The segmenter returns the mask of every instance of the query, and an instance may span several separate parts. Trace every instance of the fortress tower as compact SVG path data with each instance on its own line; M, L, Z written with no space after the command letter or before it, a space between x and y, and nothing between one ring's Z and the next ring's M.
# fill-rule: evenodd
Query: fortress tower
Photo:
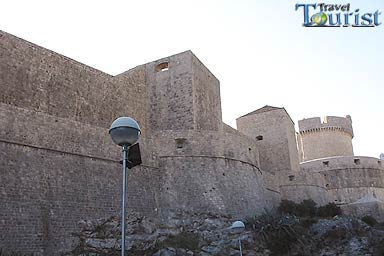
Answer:
M315 159L336 156L354 156L352 143L353 133L351 116L347 115L345 118L341 117L329 116L325 117L323 122L321 122L320 117L316 117L307 119L300 120L299 123L298 145L299 149L300 161L303 162Z
M265 106L261 108L245 115L237 119L237 127L239 131L257 141L258 143L260 155L260 165L263 170L274 172L294 170L295 171L299 170L299 164L297 147L295 135L294 123L285 109L271 106Z
M222 128L221 106L219 81L200 61L191 51L186 51L181 53L154 61L137 67L126 72L128 77L134 70L143 70L145 73L145 81L148 96L147 105L148 109L147 114L148 129L151 131L168 130L194 130L217 131Z

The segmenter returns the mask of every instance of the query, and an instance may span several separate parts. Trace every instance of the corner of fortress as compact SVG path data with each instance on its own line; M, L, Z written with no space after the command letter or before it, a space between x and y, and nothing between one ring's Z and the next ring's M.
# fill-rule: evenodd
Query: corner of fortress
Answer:
M312 199L321 205L333 202L343 207L346 212L357 215L371 214L380 220L384 219L384 164L382 160L369 157L354 156L352 144L353 133L351 117L326 117L322 123L318 117L299 121L299 134L295 130L294 124L285 108L266 106L237 118L237 130L223 123L222 116L219 81L190 50L138 66L116 76L112 76L88 66L4 32L0 31L0 140L0 203L0 229L5 231L0 237L0 243L4 249L44 255L60 255L72 242L61 234L74 231L79 220L104 218L118 214L120 207L121 182L120 149L110 140L107 130L114 119L120 116L130 116L138 121L142 129L142 136L139 140L143 163L129 171L127 180L129 209L160 219L166 218L170 210L180 209L199 212L205 211L230 214L239 217L257 214L277 206L282 199L298 201Z

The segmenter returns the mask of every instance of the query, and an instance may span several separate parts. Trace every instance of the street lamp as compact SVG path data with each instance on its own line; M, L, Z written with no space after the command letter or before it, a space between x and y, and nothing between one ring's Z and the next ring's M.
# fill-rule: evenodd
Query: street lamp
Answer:
M119 117L112 123L110 128L109 133L114 143L118 145L123 147L123 177L122 200L122 222L121 224L122 228L121 251L121 255L124 256L125 254L125 231L126 199L126 173L128 154L129 147L135 144L138 140L141 133L140 128L137 122L133 119L129 117Z
M232 232L237 233L241 233L245 228L245 224L241 221L236 221L231 225L230 230L231 228ZM241 238L240 236L238 241L239 243L240 256L242 256L242 249L241 242Z

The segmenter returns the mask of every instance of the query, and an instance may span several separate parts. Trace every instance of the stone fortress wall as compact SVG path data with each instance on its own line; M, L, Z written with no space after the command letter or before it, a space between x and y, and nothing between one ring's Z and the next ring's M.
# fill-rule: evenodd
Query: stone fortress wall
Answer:
M0 248L42 255L54 255L69 247L68 232L72 232L78 220L86 218L99 218L108 217L119 212L121 187L120 158L120 150L112 143L106 131L117 114L132 116L138 120L146 133L146 109L141 107L145 101L145 72L136 69L128 76L119 76L115 78L65 57L5 33L0 32L0 202ZM143 165L130 171L128 181L128 200L132 209L151 214L159 204L159 195L161 174L153 150L147 150L147 141L142 137Z
M181 209L229 213L239 217L256 214L278 205L280 199L301 200L310 198L321 204L335 202L345 205L370 203L378 208L383 197L383 168L379 159L354 157L351 141L353 134L350 118L329 117L323 125L318 118L300 121L299 150L297 146L294 124L285 109L266 106L237 119L238 130L232 128L222 122L219 81L190 50L136 67L116 76L112 76L4 32L0 32L0 229L0 248L39 255L58 255L72 245L68 235L76 228L76 223L82 219L94 219L119 215L121 190L121 149L112 143L107 132L112 121L119 116L130 116L137 119L142 129L140 144L143 164L128 171L128 209L165 220L170 209ZM331 157L299 163L299 155L309 158ZM324 141L338 144L337 150L330 149ZM319 152L311 143L323 143ZM356 214L362 214L361 207L352 207Z
M121 149L112 143L107 132L111 122L119 116L130 116L138 120L143 132L140 141L143 164L128 171L128 209L161 218L166 216L169 209L183 209L229 213L240 216L258 212L277 204L280 197L277 184L272 174L260 172L257 143L222 123L219 82L199 60L189 51L142 65L116 76L109 75L6 33L0 32L0 138L0 206L0 248L44 255L57 255L70 247L69 234L75 230L78 220L101 218L120 214L121 178ZM263 177L267 177L272 182L266 183Z
M299 202L305 199L311 198L321 205L329 202L333 202L340 205L345 205L352 204L365 197L379 201L384 201L383 187L384 175L383 161L372 157L350 156L341 156L337 157L330 157L308 161L300 164L301 169L299 173L286 173L281 176L281 192L284 198L293 200ZM376 212L377 218L382 218L383 216Z
M320 173L324 178L325 186L328 192L328 201L344 205L345 204L353 203L367 196L370 196L384 201L384 165L383 161L372 157L350 156L341 156L339 157L331 157L305 162L301 164L301 171L309 173Z

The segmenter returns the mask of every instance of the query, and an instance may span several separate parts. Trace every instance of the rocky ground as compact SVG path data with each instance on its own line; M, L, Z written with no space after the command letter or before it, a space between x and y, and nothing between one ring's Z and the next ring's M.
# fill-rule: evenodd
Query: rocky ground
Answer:
M384 255L384 231L372 227L356 218L341 216L328 219L304 218L274 213L269 213L259 217L246 220L247 229L239 234L228 229L234 220L229 216L206 213L190 213L181 211L170 214L168 219L159 224L145 217L132 212L127 218L127 234L126 239L127 255L152 256L190 256L194 255L205 256L218 255L222 256L231 255L240 255L239 246L239 239L241 242L244 256L283 255L320 255L324 256L343 255L347 256L354 255L369 255L378 256ZM79 223L79 233L73 234L74 248L66 255L91 255L95 256L108 255L120 255L120 227L119 218L113 217L95 221L84 220Z

